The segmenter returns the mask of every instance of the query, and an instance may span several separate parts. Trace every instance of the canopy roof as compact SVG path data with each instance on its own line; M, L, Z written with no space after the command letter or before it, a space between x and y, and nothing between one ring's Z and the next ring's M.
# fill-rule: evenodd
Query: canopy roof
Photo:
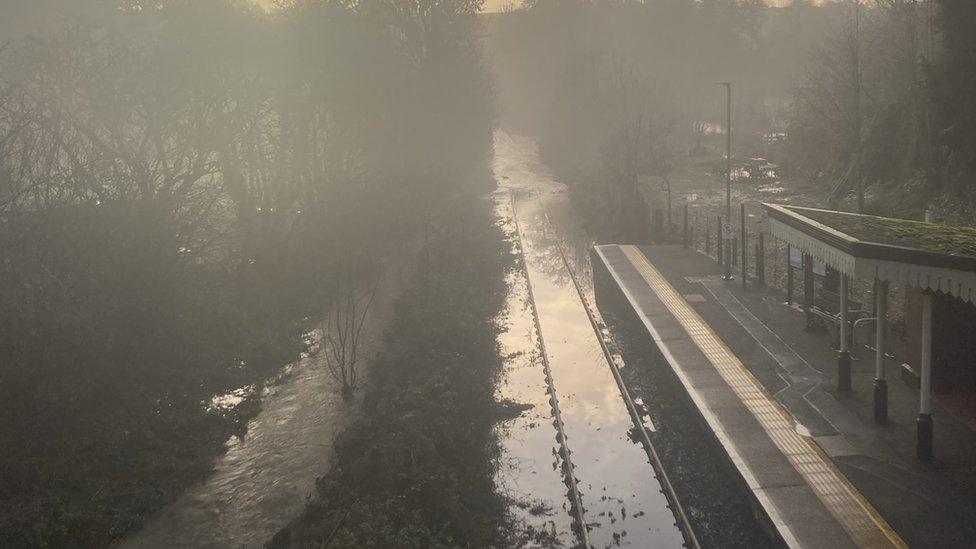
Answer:
M849 276L867 279L877 278L897 284L949 293L969 302L976 302L976 229L972 228L803 207L762 204L769 215L772 233L776 236Z

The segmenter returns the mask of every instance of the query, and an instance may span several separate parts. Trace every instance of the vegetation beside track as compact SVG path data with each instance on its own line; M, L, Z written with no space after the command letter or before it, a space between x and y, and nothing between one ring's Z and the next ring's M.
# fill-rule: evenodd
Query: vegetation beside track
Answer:
M398 300L379 355L370 366L370 379L365 387L363 416L336 440L336 457L332 469L319 480L317 492L302 516L274 537L271 547L318 547L327 542L332 547L394 546L403 547L462 547L506 545L512 530L507 523L507 500L495 490L494 471L499 450L493 428L506 409L495 400L495 384L502 364L497 341L506 294L505 275L515 265L508 242L491 217L489 202L464 197L418 256L417 269Z

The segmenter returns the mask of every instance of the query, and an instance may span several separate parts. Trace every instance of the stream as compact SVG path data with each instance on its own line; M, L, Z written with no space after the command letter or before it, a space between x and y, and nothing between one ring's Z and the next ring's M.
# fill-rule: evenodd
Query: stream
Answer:
M226 442L227 452L215 461L213 473L202 483L189 489L173 502L157 513L144 528L124 538L117 546L124 548L222 548L261 547L282 528L301 514L319 476L329 470L333 452L333 440L360 411L361 401L344 402L340 394L339 384L331 377L322 357L313 354L287 366L281 382L267 387L261 397L261 411L250 421L244 438L232 437ZM395 271L386 274L377 291L364 331L364 341L378 341L391 312L401 274Z

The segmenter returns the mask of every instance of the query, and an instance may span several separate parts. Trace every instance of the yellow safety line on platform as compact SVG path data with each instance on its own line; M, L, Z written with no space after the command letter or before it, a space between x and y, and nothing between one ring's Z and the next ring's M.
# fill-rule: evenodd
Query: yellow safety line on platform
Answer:
M621 244L620 248L658 297L671 312L728 385L757 420L779 449L811 487L826 507L840 523L859 547L908 547L875 510L819 450L813 441L798 434L795 429L795 421L769 394L711 328L659 272L636 246Z

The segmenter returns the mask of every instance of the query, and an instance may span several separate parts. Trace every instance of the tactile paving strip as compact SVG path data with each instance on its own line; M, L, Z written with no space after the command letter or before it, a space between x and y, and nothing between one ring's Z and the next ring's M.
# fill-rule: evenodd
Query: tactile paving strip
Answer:
M868 505L825 459L822 453L813 447L814 443L797 434L794 420L769 396L736 356L698 314L666 280L636 246L622 245L620 249L678 321L728 385L761 425L770 438L812 489L825 506L842 525L859 547L905 547L904 542L882 522Z

